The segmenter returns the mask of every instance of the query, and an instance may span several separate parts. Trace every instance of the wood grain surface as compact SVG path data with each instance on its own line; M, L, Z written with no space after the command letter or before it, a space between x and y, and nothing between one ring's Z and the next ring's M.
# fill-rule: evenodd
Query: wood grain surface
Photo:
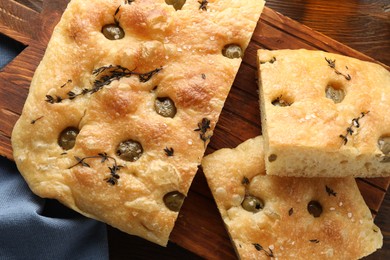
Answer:
M276 49L291 48L319 49L351 56L370 61L379 61L386 67L390 65L390 13L389 1L325 1L295 0L291 1L269 0L259 22L224 108L212 139L206 153L225 147L234 147L247 139L261 134L261 129L255 73L256 69L255 54L258 48ZM0 71L0 154L12 159L12 150L10 144L10 135L13 125L21 112L33 73L43 55L52 31L68 1L62 0L0 0L0 32L26 46L19 56ZM210 259L236 259L235 254L202 172L199 171L194 181L171 236L171 240L167 248L160 247L136 237L125 234L113 228L108 228L111 259L133 258L138 259L168 259L185 257L191 259L205 258ZM378 214L375 221L383 231L385 247L366 259L390 259L390 201L389 193L381 206L390 182L390 178L377 178L375 179L358 179L357 183L367 204L374 215Z

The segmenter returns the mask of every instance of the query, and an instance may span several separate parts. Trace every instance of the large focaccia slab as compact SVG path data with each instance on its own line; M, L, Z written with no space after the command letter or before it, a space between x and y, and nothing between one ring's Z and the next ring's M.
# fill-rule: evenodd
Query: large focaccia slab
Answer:
M280 50L276 51L258 50L258 57L261 119L265 145L265 150L267 174L273 175L338 177L345 176L365 177L390 176L390 112L390 72L378 64L366 62L352 58L320 51L300 50Z
M181 6L168 4L163 0L108 1L98 0L72 0L55 29L44 57L35 74L23 112L13 131L12 140L15 162L34 193L44 198L54 198L82 214L103 221L128 233L137 235L161 245L165 245L212 133L241 61L241 57L248 44L263 7L264 1L204 1L188 0Z
M353 177L337 178L309 178L269 176L265 174L263 138L259 136L248 140L233 149L222 149L204 157L202 163L203 170L212 193L239 258L244 259L358 259L371 253L382 246L382 236L380 230L373 222L371 214L360 193Z

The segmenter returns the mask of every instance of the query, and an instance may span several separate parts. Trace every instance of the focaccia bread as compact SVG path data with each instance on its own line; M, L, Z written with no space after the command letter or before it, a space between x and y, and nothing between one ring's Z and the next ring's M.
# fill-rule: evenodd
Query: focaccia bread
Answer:
M244 259L292 259L358 259L371 253L382 246L382 235L379 229L373 222L372 216L361 195L353 177L337 178L314 178L269 176L265 174L263 143L263 138L259 136L248 140L233 149L222 149L204 157L202 163L203 170L210 188L236 251L239 258Z
M390 112L390 72L380 65L340 55L320 51L302 50L280 50L274 51L258 50L260 101L262 128L265 144L266 170L269 175L303 176L338 177L352 176L359 177L377 177L390 175Z
M128 233L140 236L161 245L166 245L183 200L187 193L217 121L224 103L265 2L256 0L244 1L199 1L195 0L179 1L149 0L122 1L114 0L72 0L55 29L43 59L35 73L23 112L12 133L12 143L16 164L34 193L44 198L55 198L71 208L85 215L105 222Z

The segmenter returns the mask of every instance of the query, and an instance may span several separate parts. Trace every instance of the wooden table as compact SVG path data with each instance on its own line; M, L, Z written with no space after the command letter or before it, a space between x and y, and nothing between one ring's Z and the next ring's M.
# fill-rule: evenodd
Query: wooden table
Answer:
M350 54L366 60L372 58L390 67L390 4L388 0L357 0L331 0L327 1L313 0L268 0L266 6L275 10L267 9L265 22L286 23L286 27L271 27L282 32L284 37L299 27L300 46L323 49ZM3 91L12 91L12 84L18 85L18 93L6 93L13 95L12 103L0 104L0 154L12 158L9 139L10 131L21 110L33 72L43 53L45 45L50 36L51 30L65 7L67 0L0 0L0 32L4 33L27 46L24 52L0 73L0 101L9 100ZM131 236L109 227L108 232L111 259L171 259L176 258L199 259L201 254L210 258L221 259L234 258L234 254L221 220L215 217L219 214L213 202L204 177L198 173L183 208L183 213L179 217L178 224L172 232L171 241L166 249L136 237ZM378 213L375 220L376 224L380 227L384 236L384 244L383 248L366 259L390 259L390 192L387 193L379 212L374 209L373 214ZM196 229L192 225L184 226L197 219L191 215L195 210L185 210L193 206L197 206L204 221L209 216L215 216L212 220L212 230L223 234L219 237L225 241L215 241L211 232L209 238L201 225ZM220 148L224 143L228 146L236 146L239 139L224 141L218 135L228 123L224 119L228 118L230 112L225 112L210 146L208 152L213 151L213 142L220 144L214 147ZM315 32L303 27L285 19L284 16L289 17L362 53L355 52L329 39L331 43L327 44L327 38L317 34L317 39L313 42L306 38ZM281 48L288 45L288 40L276 38L260 38L255 39L265 47ZM376 204L387 188L388 181L379 181L380 185L375 189L379 192L374 201ZM250 134L246 134L241 138L252 137L257 133L258 125L253 126ZM246 56L252 56L257 45L249 45ZM191 245L191 241L204 241L208 246ZM255 106L257 101L251 96L251 104ZM250 118L254 122L258 119L258 115ZM227 111L232 108L227 101ZM199 200L199 193L206 199ZM215 245L223 245L224 248L216 248ZM274 11L280 12L283 16L278 16ZM256 34L261 35L261 27ZM367 185L362 181L362 189ZM187 249L177 245L184 245ZM20 8L19 3L25 7ZM254 61L249 58L249 63ZM197 235L202 232L202 237ZM321 37L321 41L316 40Z

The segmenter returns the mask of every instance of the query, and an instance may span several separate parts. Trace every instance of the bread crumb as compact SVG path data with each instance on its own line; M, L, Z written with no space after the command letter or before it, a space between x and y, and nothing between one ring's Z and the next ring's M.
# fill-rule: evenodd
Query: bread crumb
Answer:
M333 211L336 209L334 207L329 207L331 208L328 210Z
M343 202L340 202L339 204L340 208L343 204Z
M350 212L348 212L347 216L349 217L347 218L352 218L352 213Z

